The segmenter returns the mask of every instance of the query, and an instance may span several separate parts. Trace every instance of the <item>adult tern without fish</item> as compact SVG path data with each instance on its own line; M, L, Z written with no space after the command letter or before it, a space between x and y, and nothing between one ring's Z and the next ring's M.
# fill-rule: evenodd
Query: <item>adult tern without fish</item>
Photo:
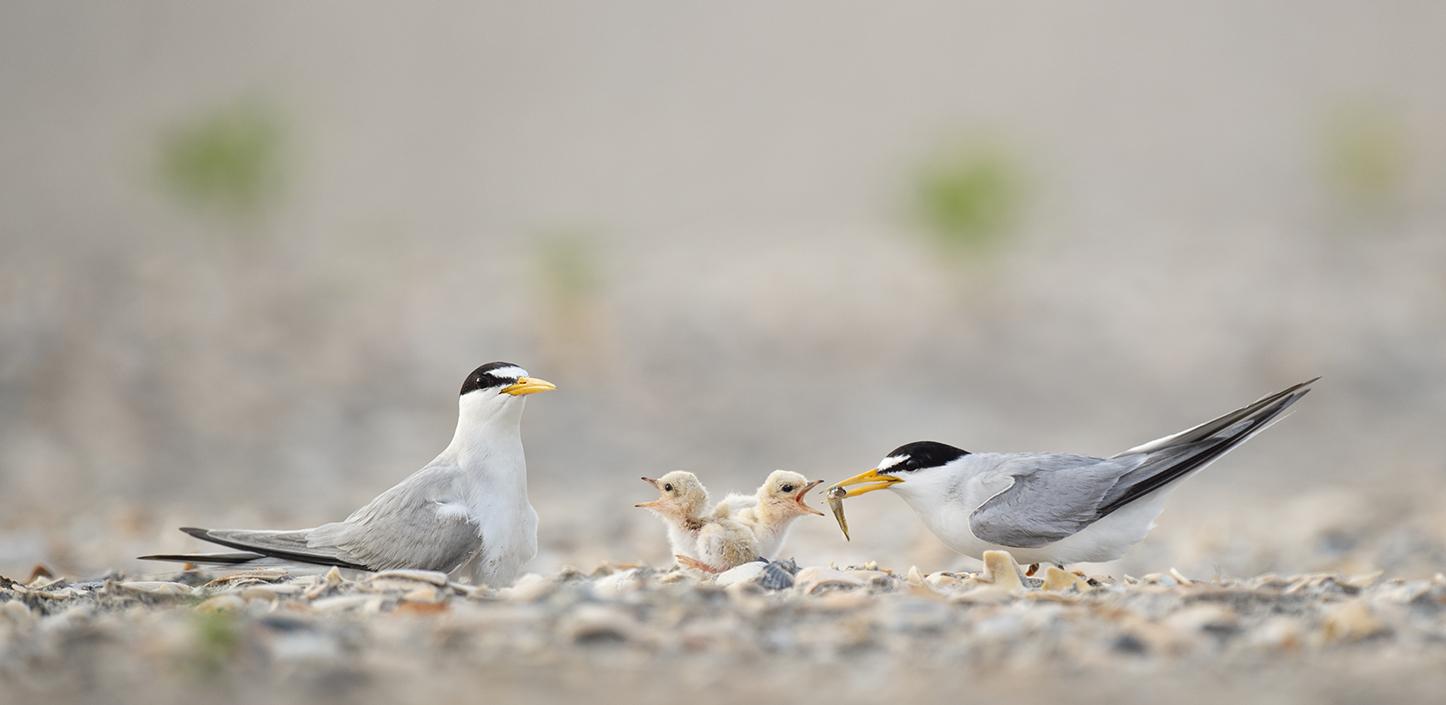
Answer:
M264 565L332 566L369 571L403 568L467 574L480 583L506 586L537 551L537 514L528 501L526 467L519 428L527 395L557 388L511 363L495 362L478 367L466 378L460 391L458 423L451 443L429 464L340 521L300 530L214 530L187 527L180 530L197 538L240 551L229 553L148 555L140 558L245 567Z

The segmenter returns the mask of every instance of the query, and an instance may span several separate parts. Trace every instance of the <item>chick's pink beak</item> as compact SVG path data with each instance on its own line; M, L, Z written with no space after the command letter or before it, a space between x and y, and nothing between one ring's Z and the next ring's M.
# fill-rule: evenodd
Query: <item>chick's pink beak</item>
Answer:
M649 508L657 506L662 502L662 496L658 498L650 501L638 503L634 504L635 508ZM646 476L642 476L640 479L654 487L657 488L658 480L654 478L650 478Z
M824 513L808 505L805 501L805 496L812 488L816 487L824 482L823 480L816 480L807 484L795 495L794 499L801 509L807 513L824 517Z

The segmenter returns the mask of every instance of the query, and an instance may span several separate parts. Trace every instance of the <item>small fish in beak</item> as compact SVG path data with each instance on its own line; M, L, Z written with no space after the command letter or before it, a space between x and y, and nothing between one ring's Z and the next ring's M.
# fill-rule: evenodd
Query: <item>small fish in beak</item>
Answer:
M848 526L844 511L843 499L848 496L845 488L837 486L831 488L827 495L827 501L838 524L846 540L850 541Z

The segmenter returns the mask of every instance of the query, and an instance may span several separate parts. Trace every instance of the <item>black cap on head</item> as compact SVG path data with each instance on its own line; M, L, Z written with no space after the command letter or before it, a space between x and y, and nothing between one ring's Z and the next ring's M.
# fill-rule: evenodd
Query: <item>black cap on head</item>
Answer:
M517 381L519 377L525 375L525 370L512 363L499 361L485 364L474 370L466 379L461 388L460 395L465 395L473 391L509 385Z
M911 471L944 465L964 456L969 455L968 451L942 443L931 441L918 441L903 445L888 453L887 458L901 458L898 462L886 467L880 467L879 472L883 474Z

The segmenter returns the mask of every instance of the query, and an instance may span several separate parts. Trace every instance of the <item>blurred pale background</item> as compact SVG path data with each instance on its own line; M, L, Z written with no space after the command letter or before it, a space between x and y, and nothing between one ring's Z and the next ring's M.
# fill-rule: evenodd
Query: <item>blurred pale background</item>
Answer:
M832 480L866 468L897 444L930 437L972 449L1114 453L1317 374L1326 378L1291 418L1191 481L1172 498L1157 533L1117 570L1213 573L1331 569L1433 572L1446 560L1446 232L1446 5L1437 2L1117 3L895 3L868 9L836 3L411 4L392 11L362 3L0 2L0 574L25 574L36 561L72 573L165 571L130 560L141 551L194 547L174 526L305 526L337 518L429 460L450 437L460 379L482 361L514 360L561 389L531 400L524 429L544 548L535 568L667 558L661 531L631 503L649 497L637 475L692 468L718 493L749 488L777 466ZM849 504L856 541L845 545L829 519L802 520L789 551L803 563L862 561L936 569L968 565L941 548L897 499L876 494Z

